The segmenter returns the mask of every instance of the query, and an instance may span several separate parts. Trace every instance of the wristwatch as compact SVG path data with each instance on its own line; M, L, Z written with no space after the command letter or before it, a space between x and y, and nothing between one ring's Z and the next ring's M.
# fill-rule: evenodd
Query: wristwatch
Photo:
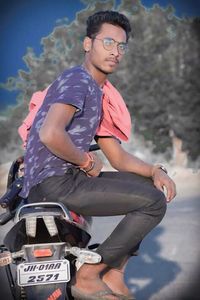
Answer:
M156 164L153 166L152 173L151 177L154 178L154 174L156 170L160 169L161 170L167 174L168 173L166 168L161 164Z
M157 169L160 169L167 174L168 173L166 168L162 165L160 164L155 165L157 166Z

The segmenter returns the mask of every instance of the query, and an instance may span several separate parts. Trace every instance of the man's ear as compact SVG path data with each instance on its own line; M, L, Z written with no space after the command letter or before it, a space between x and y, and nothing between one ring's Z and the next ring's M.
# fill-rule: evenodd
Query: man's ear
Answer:
M83 43L83 47L86 52L89 52L91 48L92 44L92 39L88 37L85 37Z

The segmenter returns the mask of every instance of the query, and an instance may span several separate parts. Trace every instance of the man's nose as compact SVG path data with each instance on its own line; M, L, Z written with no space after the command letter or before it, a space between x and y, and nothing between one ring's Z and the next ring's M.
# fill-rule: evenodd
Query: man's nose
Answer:
M118 46L116 43L111 51L111 53L115 56L119 56Z

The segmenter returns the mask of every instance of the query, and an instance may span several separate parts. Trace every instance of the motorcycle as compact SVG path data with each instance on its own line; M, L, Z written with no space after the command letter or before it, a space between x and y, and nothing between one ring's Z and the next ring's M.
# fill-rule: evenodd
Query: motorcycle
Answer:
M23 158L19 157L12 165L9 171L7 185L7 190L0 200L0 205L7 211L0 215L0 226L7 224L11 220L14 224L4 238L4 245L0 245L0 267L4 268L9 285L13 300L34 300L38 299L52 300L61 299L70 300L74 299L71 294L71 288L76 272L83 263L96 264L101 261L101 256L93 250L99 245L97 244L88 246L91 237L90 232L92 222L91 218L76 214L75 212L71 211L61 203L57 202L40 202L28 204L27 199L24 199L19 196L23 183ZM89 151L93 151L98 149L95 144Z

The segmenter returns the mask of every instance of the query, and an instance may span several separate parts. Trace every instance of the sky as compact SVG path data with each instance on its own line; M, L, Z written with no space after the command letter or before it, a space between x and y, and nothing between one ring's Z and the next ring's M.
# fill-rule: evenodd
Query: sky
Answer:
M19 69L27 70L23 58L26 53L28 47L33 48L37 56L43 51L40 42L41 38L50 34L55 26L59 24L59 20L65 18L70 22L75 18L76 12L81 10L87 7L81 1L77 0L0 0L0 78L0 82L5 82L9 76L16 76ZM145 7L150 8L154 3L158 3L165 8L168 4L172 4L175 9L175 13L178 17L193 16L200 16L200 0L140 0ZM4 109L7 105L15 103L17 92L10 92L0 89L0 109ZM115 1L119 4L120 0Z

